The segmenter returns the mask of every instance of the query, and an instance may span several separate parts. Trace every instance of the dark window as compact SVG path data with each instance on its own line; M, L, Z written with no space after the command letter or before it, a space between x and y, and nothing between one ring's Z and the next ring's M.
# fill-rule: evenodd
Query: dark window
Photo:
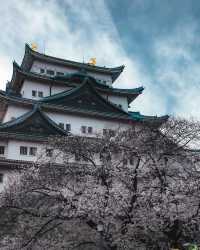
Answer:
M37 150L37 148L35 147L30 147L29 154L29 155L36 156Z
M15 120L16 118L15 117L11 117L11 120Z
M53 149L46 149L46 156L48 157L52 157L53 155Z
M38 97L42 97L41 98L43 97L43 92L41 91L38 92Z
M3 179L4 175L3 173L0 173L0 183L3 183Z
M64 73L62 72L56 72L56 75L59 76L64 76Z
M120 107L118 108L122 108L122 105L121 104L117 105Z
M42 68L40 68L40 72L41 74L45 73L45 70Z
M81 128L81 132L84 133L86 133L86 126L82 126Z
M4 155L5 153L5 147L4 146L0 146L0 155Z
M66 129L67 131L71 131L71 124L66 124Z
M88 133L92 134L93 130L93 128L92 127L88 127Z
M20 147L20 155L27 155L27 147L21 146Z
M64 129L64 123L59 123L59 127L63 129Z
M32 96L35 97L36 97L37 92L34 90L32 90Z
M48 70L45 72L49 75L54 75L56 73L52 70Z

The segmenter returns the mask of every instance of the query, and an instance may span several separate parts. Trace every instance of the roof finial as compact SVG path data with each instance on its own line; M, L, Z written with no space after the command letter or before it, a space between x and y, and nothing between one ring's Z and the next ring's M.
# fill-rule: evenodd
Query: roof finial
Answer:
M35 43L31 43L31 48L32 50L37 51L37 44Z
M89 63L91 65L95 66L96 64L96 58L90 58Z

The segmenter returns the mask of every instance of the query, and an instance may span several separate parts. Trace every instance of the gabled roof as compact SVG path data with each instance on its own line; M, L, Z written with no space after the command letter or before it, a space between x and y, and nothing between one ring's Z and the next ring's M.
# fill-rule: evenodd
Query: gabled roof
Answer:
M10 102L11 103L14 103L13 104L29 108L32 108L35 104L39 104L42 109L42 110L50 112L57 112L67 114L77 115L82 116L93 117L97 118L97 117L105 119L125 120L127 121L127 119L130 120L129 115L128 117L127 112L125 116L124 115L119 115L118 111L117 113L112 112L108 112L92 109L87 109L83 107L74 105L72 106L63 106L51 103L43 102L24 98L10 95L3 91L0 91L0 106L4 101L8 106ZM116 107L115 105L112 106ZM56 96L59 94L55 95Z
M23 83L25 79L36 81L49 84L55 84L64 85L67 87L73 87L74 85L67 82L60 81L57 79L56 79L43 75L32 72L28 72L24 71L14 60L13 65L13 72L11 82L8 83L7 88L14 94L19 94L20 91Z
M82 63L69 60L62 59L60 58L54 57L37 52L31 49L29 45L27 43L25 46L25 53L21 66L25 71L30 71L32 65L34 60L37 60L58 65L74 68L78 70L83 69L89 72L95 72L104 74L111 75L112 81L113 82L115 81L122 72L125 66L124 65L117 67L112 68L96 66L91 65L87 63Z
M117 109L117 112L112 112L106 110L91 109L87 108L82 105L72 105L64 106L57 102L61 97L61 100L65 99L71 93L75 92L78 90L80 91L83 86L79 86L72 90L59 93L54 95L50 97L46 97L39 101L23 98L18 97L16 96L12 96L3 91L0 91L0 106L5 103L6 107L9 103L13 103L17 105L21 105L24 107L30 108L38 104L39 104L42 109L46 111L55 112L68 113L76 115L86 116L99 117L109 119L128 120L138 122L155 122L162 123L166 121L169 117L168 115L159 117L155 116L146 116L139 113L141 112L132 112L130 111L127 113L111 103L110 103L104 98L100 96L107 103L111 104L113 108ZM120 114L119 112L118 112L120 109ZM73 103L76 104L77 102Z
M4 123L0 125L0 135L3 135L2 134L6 137L24 137L27 139L31 137L34 141L36 139L46 138L49 136L54 135L58 135L62 136L67 135L67 132L59 127L58 125L45 114L41 111L40 107L37 103L32 110L17 118L11 121Z
M20 91L23 83L25 79L31 80L42 83L56 85L62 85L71 88L73 88L77 86L77 82L82 83L87 76L90 80L93 86L99 91L103 93L107 93L116 95L121 96L126 96L128 101L128 104L132 102L135 98L143 92L144 88L142 87L135 88L129 89L122 89L114 88L111 86L102 83L98 81L93 77L84 72L77 72L63 76L59 76L51 77L44 75L39 74L32 72L27 72L22 69L16 62L13 62L13 73L11 81L7 85L7 91L11 94L16 95L20 95Z
M128 113L123 110L116 105L110 102L104 98L96 91L91 82L89 78L85 78L82 84L82 85L79 86L71 90L62 92L48 97L43 98L43 99L39 101L42 103L46 103L50 104L70 107L74 107L85 110L90 110L103 113L108 114L108 113L118 115L124 117L128 117Z

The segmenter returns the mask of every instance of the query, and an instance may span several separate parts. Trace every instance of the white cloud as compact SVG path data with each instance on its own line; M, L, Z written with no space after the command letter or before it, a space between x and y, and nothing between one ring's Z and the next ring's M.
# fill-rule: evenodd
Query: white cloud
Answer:
M91 57L96 56L98 65L117 66L124 64L126 67L124 72L117 82L115 86L123 88L133 88L150 82L149 77L143 72L142 68L137 59L130 59L123 48L117 30L104 1L100 0L93 1L91 0L86 1L76 0L76 4L71 0L58 1L54 0L36 0L32 1L22 0L10 0L1 3L0 14L1 17L0 28L3 32L0 47L0 73L0 88L5 88L6 80L10 80L12 71L10 62L14 59L20 63L24 52L24 43L36 42L39 46L39 50L43 52L45 42L45 52L50 55L79 61L83 61L83 56L87 60ZM147 88L143 96L133 103L133 107L149 114L165 112L165 101L158 94L156 89Z
M192 49L194 45L199 43L199 37L196 31L197 28L196 23L193 22L178 28L168 37L163 38L163 40L158 40L155 44L155 57L157 60L157 70L155 76L157 80L160 84L160 90L173 100L174 106L168 101L168 106L169 104L171 112L178 116L191 117L191 116L200 118L200 113L198 107L200 104L200 100L199 96L200 90L200 61L196 58L193 50Z

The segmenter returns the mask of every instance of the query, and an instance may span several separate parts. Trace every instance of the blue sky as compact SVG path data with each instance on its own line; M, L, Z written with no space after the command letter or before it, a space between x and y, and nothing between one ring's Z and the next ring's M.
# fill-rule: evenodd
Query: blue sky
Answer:
M161 115L165 114L188 117L194 116L200 119L200 112L198 108L200 104L200 26L200 1L196 0L101 0L22 0L10 0L1 3L0 12L1 19L0 26L2 33L0 43L0 88L4 90L6 81L10 80L12 72L12 61L16 60L20 64L24 51L24 44L34 42L38 43L39 51L56 56L79 61L87 60L91 57L97 57L97 65L117 66L122 64L126 66L125 71L113 86L123 88L131 88L143 85L146 91L131 105L132 110L140 111L145 114L156 115Z

